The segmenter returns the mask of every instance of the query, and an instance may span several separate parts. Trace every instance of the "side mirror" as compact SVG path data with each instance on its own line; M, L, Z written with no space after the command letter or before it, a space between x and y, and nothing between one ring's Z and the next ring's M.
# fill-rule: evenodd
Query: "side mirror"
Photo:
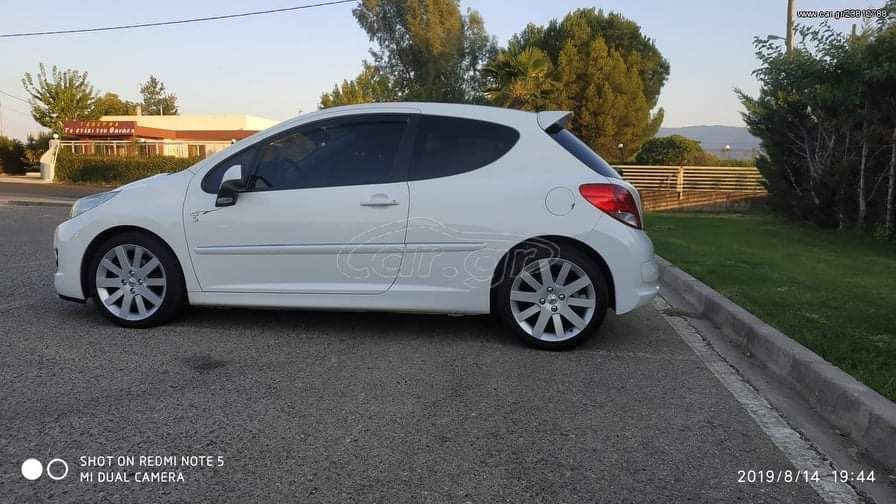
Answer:
M247 191L242 179L242 169L241 165L235 165L228 168L223 177L216 199L216 207L232 206L236 203L239 193Z
M238 194L246 191L245 185L241 179L232 179L230 180L225 180L221 185L217 194L215 206L220 207L232 206L237 202Z

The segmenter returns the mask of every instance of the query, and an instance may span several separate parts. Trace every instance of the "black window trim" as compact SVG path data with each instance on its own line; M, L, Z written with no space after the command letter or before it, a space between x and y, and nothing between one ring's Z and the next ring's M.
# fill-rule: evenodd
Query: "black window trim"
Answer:
M508 155L518 145L522 135L516 128L503 123L462 116L439 114L425 114L407 111L395 112L377 112L351 114L325 118L301 124L260 140L221 161L208 171L203 180L203 191L208 192L205 188L205 181L217 167L243 154L248 150L254 149L251 165L244 179L247 183L247 192L260 192L328 188L346 186L323 186L312 188L295 188L283 189L254 187L254 178L259 162L259 154L265 145L295 134L299 130L330 126L334 124L375 122L379 120L401 118L405 120L407 124L396 155L395 164L392 169L393 176L391 181L385 183L422 181L461 175L479 170L496 162ZM491 124L512 130L516 135L514 142L503 154L491 162L473 169L453 174L434 177L412 177L411 162L421 122L426 117L435 117L466 120Z

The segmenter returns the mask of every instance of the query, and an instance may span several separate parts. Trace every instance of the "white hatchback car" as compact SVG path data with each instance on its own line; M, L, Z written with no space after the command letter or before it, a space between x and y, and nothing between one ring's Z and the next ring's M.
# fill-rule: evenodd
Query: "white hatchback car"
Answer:
M171 320L187 305L362 310L467 314L496 313L523 342L544 349L568 348L587 339L601 323L608 307L621 314L649 302L656 295L658 272L651 242L642 229L640 196L610 166L565 128L569 112L528 112L490 107L428 103L389 103L332 108L300 116L241 141L178 173L158 175L77 201L69 219L56 228L54 243L57 256L56 289L61 298L83 302L91 297L103 315L124 327L150 327Z

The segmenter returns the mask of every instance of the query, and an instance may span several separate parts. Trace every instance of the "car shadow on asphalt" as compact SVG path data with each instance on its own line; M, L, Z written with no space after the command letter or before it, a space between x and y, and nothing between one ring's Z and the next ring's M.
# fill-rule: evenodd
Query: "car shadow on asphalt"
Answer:
M236 336L254 339L267 339L273 337L328 338L346 342L368 343L373 339L389 342L405 342L429 340L441 343L448 342L493 345L530 351L510 334L495 317L488 315L454 315L314 310L289 310L189 307L181 316L165 325L145 330L118 329L124 337L133 331L135 336L175 335L188 338L192 334L214 332L224 336ZM626 317L620 317L609 311L603 325L593 337L576 350L599 351L626 345L628 331L620 330L620 323L625 324ZM87 328L114 327L100 315L89 300L87 306L59 302L67 308L65 316L74 325Z
M416 340L427 338L437 338L442 341L475 341L508 346L518 346L517 342L505 332L497 320L487 315L475 315L457 316L430 314L302 310L279 310L231 308L223 309L190 307L173 325L201 328L225 327L230 332L235 331L247 333L324 337L362 341L374 338L387 341Z

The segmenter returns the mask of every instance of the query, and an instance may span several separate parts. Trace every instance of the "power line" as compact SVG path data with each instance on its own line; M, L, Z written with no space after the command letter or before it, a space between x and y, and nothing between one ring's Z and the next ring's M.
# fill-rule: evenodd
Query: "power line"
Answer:
M174 25L228 19L308 9L352 2L356 2L358 0L334 0L325 2L291 7L224 15L178 20L124 25L101 27L78 29L71 29L35 32L26 32L18 33L0 34L0 38L24 37L79 33L108 31L152 27Z
M30 102L27 100L11 94L4 91L0 90L0 94L2 94L30 105Z

